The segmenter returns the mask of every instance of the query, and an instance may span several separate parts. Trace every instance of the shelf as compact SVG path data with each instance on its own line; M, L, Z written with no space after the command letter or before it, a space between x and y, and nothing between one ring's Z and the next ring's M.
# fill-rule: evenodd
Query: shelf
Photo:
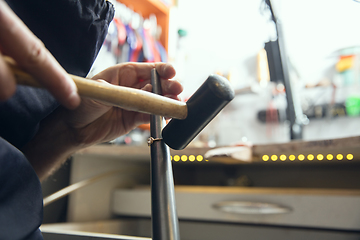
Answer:
M158 0L118 0L118 2L120 2L124 4L129 8L138 13L144 17L148 17L152 13L156 15L168 15L169 13L169 9L165 4Z
M218 156L203 160L202 162L210 163L225 164L302 164L300 165L309 164L327 164L360 163L360 137L349 137L349 138L309 141L294 141L286 143L282 143L261 145L255 145L251 147L251 158L248 162L235 159L229 156ZM150 149L146 146L109 145L97 145L81 150L75 154L84 154L115 157L120 159L137 160L147 163L150 159ZM207 147L203 148L188 147L182 150L174 150L170 149L171 156L178 156L178 158L184 155L188 157L191 155L196 156L204 156L206 152L212 149ZM178 160L173 164L193 164L200 163L196 160L194 161L184 160L186 161ZM333 159L327 159L328 155L332 155ZM313 155L314 158L310 160L308 155ZM347 154L351 154L352 158L348 159ZM270 159L262 160L265 155ZM304 158L302 160L298 159L301 154ZM338 154L342 156L342 159L337 159ZM294 156L294 160L289 159L292 154ZM281 159L282 155L286 156L286 159ZM272 156L276 156L276 160L272 160ZM323 158L319 159L320 154Z
M116 0L119 2L125 5L129 8L138 13L145 18L148 18L151 14L155 14L157 18L158 25L162 28L162 33L160 37L160 41L166 50L168 50L168 45L169 23L169 7L159 0Z
M293 141L286 143L282 143L262 145L253 145L252 151L253 161L263 162L264 156L268 156L269 158L266 162L283 163L281 162L300 163L302 164L307 163L316 164L333 163L356 162L360 161L360 153L359 149L360 145L360 137L347 137L349 138L328 139L324 140L304 141ZM285 156L282 160L280 159L281 155ZM351 158L346 156L350 153ZM273 161L270 157L275 156ZM293 155L293 160L289 159ZM309 160L309 155L312 156Z

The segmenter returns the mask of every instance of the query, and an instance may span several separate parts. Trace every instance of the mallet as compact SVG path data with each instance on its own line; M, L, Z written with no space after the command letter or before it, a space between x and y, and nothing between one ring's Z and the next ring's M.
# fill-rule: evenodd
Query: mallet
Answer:
M172 119L166 126L162 132L163 139L168 146L174 149L179 150L185 148L198 134L230 101L234 98L235 94L228 80L223 77L216 75L210 75L207 79L186 103L188 112L187 116L184 120Z
M177 150L182 149L188 145L195 136L234 98L235 94L227 79L217 75L210 75L208 78L186 103L167 98L153 93L127 87L117 86L87 79L72 75L70 75L77 86L79 95L101 101L128 110L163 116L173 118L163 130L162 135L163 140L172 148ZM18 84L26 85L36 87L42 87L39 83L28 74L19 69L11 59L7 58L6 61L14 73L17 80Z

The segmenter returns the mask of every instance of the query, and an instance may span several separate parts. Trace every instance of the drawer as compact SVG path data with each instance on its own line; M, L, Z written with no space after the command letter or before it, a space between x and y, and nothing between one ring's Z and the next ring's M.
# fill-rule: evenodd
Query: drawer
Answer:
M360 240L360 232L340 231L317 229L287 228L270 226L261 226L238 224L220 223L192 221L179 221L180 235L182 240L232 240L236 239L257 240L261 239L272 240L317 240L321 239L332 240ZM91 222L63 223L49 224L45 224L41 228L45 240L114 240L151 240L151 220L148 218L135 218L131 217L111 220L106 220Z
M185 187L179 186L175 188L177 210L179 219L206 221L227 222L284 226L329 229L360 231L360 190L354 190L299 189L255 188L223 187ZM136 188L132 189L119 189L115 190L113 195L112 210L116 215L147 217L151 216L151 197L149 188Z

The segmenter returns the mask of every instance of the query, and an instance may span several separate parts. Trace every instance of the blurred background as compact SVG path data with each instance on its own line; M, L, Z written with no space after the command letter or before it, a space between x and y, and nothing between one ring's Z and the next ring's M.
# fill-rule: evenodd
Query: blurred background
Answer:
M268 6L263 0L247 1L237 1L225 0L218 2L179 0L170 7L168 37L166 43L167 55L160 60L173 64L177 72L175 79L183 83L184 91L181 96L184 100L188 99L209 75L215 73L227 77L238 93L235 99L207 130L212 132L203 134L214 135L217 145L227 145L242 141L250 141L254 143L284 142L290 140L289 117L286 112L287 102L284 86L284 80L275 75L271 77L268 61L269 54L265 50L265 43L277 40L277 31ZM360 131L357 124L360 72L359 58L360 46L360 33L355 29L360 18L358 13L360 6L357 2L336 0L330 2L323 0L316 1L274 0L272 4L278 20L282 23L283 50L286 54L284 61L288 61L288 72L296 107L300 108L305 117L299 117L303 128L302 139L307 140L335 138L358 135ZM107 67L120 62L131 61L152 61L154 57L141 56L129 54L127 43L136 45L136 37L118 42L118 34L126 36L125 28L116 28L114 21L103 49L89 74L94 74ZM156 15L152 15L147 19L118 2L114 2L117 8L117 19L137 29L145 26L156 41L163 30L157 26Z
M360 20L360 3L353 0L285 0L237 0L208 1L202 0L112 0L115 6L116 14L102 48L89 74L90 77L112 65L125 62L167 62L173 64L177 72L175 78L185 86L181 97L185 102L211 74L218 74L227 78L235 90L236 97L200 134L187 148L181 151L171 150L177 204L182 240L189 240L248 239L360 239L360 233L360 136L359 118L360 112L360 33L357 27ZM121 234L130 236L151 237L150 210L150 154L146 143L149 136L149 125L143 125L128 134L108 143L86 149L75 154L58 172L43 183L43 195L48 195L71 184L82 183L81 187L67 196L45 207L43 230L48 239L59 229ZM210 150L220 150L216 155Z

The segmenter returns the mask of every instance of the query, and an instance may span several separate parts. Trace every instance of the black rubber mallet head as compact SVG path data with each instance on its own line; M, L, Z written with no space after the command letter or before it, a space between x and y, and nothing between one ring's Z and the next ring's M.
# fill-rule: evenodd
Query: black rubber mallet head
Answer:
M234 97L235 93L227 79L218 75L210 75L207 79L186 103L188 112L186 118L182 120L176 119L172 119L164 128L162 132L162 137L165 143L171 148L176 150L180 150L186 147L201 131Z

